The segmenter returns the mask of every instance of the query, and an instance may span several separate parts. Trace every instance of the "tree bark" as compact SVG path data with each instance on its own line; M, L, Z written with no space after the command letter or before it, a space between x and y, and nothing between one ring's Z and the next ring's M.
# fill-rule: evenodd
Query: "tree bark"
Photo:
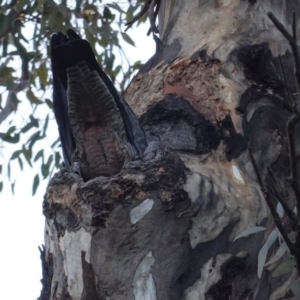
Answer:
M44 212L46 217L45 247L42 251L44 287L40 299L137 299L186 299L280 299L289 292L289 276L272 277L268 269L263 272L261 278L257 277L258 253L274 226L249 155L250 149L264 182L269 168L282 183L288 171L287 122L292 114L286 107L286 90L280 71L278 56L283 55L282 60L291 93L297 92L293 72L293 58L288 52L288 43L269 19L266 13L271 12L289 29L292 10L300 10L297 0L251 0L247 1L229 0L162 0L159 13L160 40L156 37L157 53L146 63L127 89L125 97L139 118L149 141L159 141L162 151L145 162L127 164L119 174L111 178L101 177L85 182L77 175L63 170L55 175L50 182L44 199ZM232 241L240 232L257 225L266 226L269 230Z

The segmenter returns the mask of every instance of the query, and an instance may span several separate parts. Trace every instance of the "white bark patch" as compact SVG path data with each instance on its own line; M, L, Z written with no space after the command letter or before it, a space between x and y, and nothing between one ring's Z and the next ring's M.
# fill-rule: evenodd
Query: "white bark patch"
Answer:
M64 256L64 264L65 272L67 276L68 286L68 291L73 299L81 299L83 288L82 266L81 257L81 252L84 251L85 253L85 259L88 263L90 260L91 234L82 228L76 232L70 232L66 231L64 236L60 238L59 242L62 252Z
M189 234L191 247L194 248L199 244L215 239L222 231L227 226L234 223L235 225L230 235L229 240L233 240L241 231L260 222L268 213L267 206L260 192L258 185L250 180L246 180L238 164L233 161L229 162L225 160L217 154L211 157L197 157L193 155L180 154L181 158L190 172L187 172L187 181L184 187L192 201L200 201L203 206L197 216L192 219L192 225ZM216 197L211 197L213 193Z
M192 55L200 49L207 49L207 54L226 62L231 51L246 40L249 45L265 42L269 43L275 56L286 51L287 47L287 43L284 38L268 18L267 12L272 11L285 27L288 27L288 21L286 17L286 0L276 0L282 4L274 5L272 0L257 1L256 5L251 5L248 1L230 0L219 0L215 1L199 0L186 0L184 6L174 7L173 0L165 0L163 13L162 11L163 27L160 31L160 37L165 44L170 45L176 39L180 41L181 47L178 57L187 57ZM172 22L173 26L170 29L169 23Z
M155 260L153 256L151 251L150 250L138 266L133 279L133 291L135 298L135 300L155 300L157 299L156 294L156 290L154 281L151 272L150 274L151 268L151 267L154 263Z
M239 169L237 166L233 165L232 167L232 171L235 179L236 178L240 183L244 184L245 182Z
M198 244L206 242L215 239L224 229L228 225L233 222L238 220L240 216L239 211L235 209L228 211L223 201L219 201L213 212L209 213L205 213L203 214L199 213L196 217L192 218L192 226L189 231L190 243L193 250Z
M51 253L55 256L57 256L55 246L55 240L56 234L55 236L52 230L53 224L53 220L50 220L45 222L45 233L44 237L45 241L46 253Z
M187 174L187 180L183 188L188 194L189 197L192 202L195 202L198 198L200 194L200 185L201 177L199 174L195 173L190 173L192 174Z
M208 262L204 264L201 270L201 275L199 280L198 280L191 286L185 290L183 300L205 300L205 295L208 290L212 285L217 283L221 279L222 275L220 270L223 263L227 261L232 255L230 254L220 254L222 255L217 255L215 264L212 257Z
M135 224L145 216L152 208L154 204L154 200L152 199L146 199L140 204L134 208L130 211L130 220L132 224Z

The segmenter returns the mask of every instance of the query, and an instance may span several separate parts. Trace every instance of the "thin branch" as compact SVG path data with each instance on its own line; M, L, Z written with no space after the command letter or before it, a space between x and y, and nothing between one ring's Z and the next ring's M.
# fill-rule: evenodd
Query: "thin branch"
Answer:
M148 0L146 4L142 9L132 20L125 24L125 26L127 26L125 30L125 32L135 24L148 10L152 1L153 0Z
M298 117L295 116L289 120L288 125L288 135L289 153L291 178L290 179L295 195L296 199L297 210L298 220L298 225L296 239L296 247L300 247L300 196L299 171L297 167L296 147L295 142L295 136L296 126L299 124L300 120Z
M267 14L275 26L282 34L287 40L289 43L292 50L293 55L295 62L295 69L296 67L295 74L297 84L298 94L298 99L300 103L300 64L298 48L297 42L296 29L296 25L295 12L293 15L293 25L292 23L293 30L293 36L289 33L278 19L270 12ZM299 118L299 113L296 109L295 112L298 116Z
M290 181L296 198L297 212L298 222L296 232L296 237L295 246L297 250L300 249L300 182L300 175L297 166L297 151L295 143L296 127L300 121L300 115L298 110L300 102L300 63L298 47L297 29L297 25L295 12L293 13L292 26L292 37L289 33L274 15L270 12L267 14L275 26L283 35L288 41L292 50L293 55L295 63L295 76L297 84L298 92L298 102L295 103L294 108L294 116L289 120L287 125L288 139L289 152L290 166ZM300 273L300 256L298 253L295 257L298 273Z
M283 65L282 60L280 55L279 58L279 63L283 79L284 83L285 90L288 97L288 103L290 107L290 110L293 111L294 111L293 99L292 98L290 91L288 87L287 80Z
M293 38L295 42L297 38L297 27L296 16L295 12L293 12L292 26Z
M293 211L288 205L284 197L278 190L277 186L279 186L277 181L272 170L269 167L268 169L268 173L269 177L271 180L271 184L272 186L268 189L269 191L273 196L273 197L277 199L277 200L282 206L284 210L284 211L290 220L291 223L293 228L297 228L295 227L297 224L297 216Z
M160 4L160 0L152 0L151 3L151 4L148 10L148 15L150 23L150 27L147 34L148 36L152 33L151 32L158 34L159 32L159 31L156 25L156 20L159 10Z
M137 22L147 11L148 13L148 15L150 23L150 27L147 33L148 36L149 34L150 36L151 32L158 34L160 32L159 31L156 25L156 21L158 14L160 6L161 0L148 0L146 4L142 9L138 15L134 17L131 21L125 24L127 26L125 30L126 31L133 26L133 24Z
M259 185L263 195L268 205L274 220L274 222L282 237L286 243L287 246L291 254L292 255L296 256L298 253L298 251L294 244L290 240L286 231L282 224L281 219L277 212L276 208L270 196L270 193L265 189L262 178L259 171L258 167L253 156L253 154L251 149L249 146L249 154L257 179Z

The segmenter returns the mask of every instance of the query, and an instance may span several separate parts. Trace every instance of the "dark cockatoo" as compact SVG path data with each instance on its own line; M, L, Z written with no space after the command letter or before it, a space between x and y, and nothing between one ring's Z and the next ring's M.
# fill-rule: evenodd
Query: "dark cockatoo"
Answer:
M143 153L147 146L145 135L136 117L124 99L119 95L111 81L98 64L93 51L88 41L82 39L72 30L68 30L66 35L60 33L52 35L51 44L51 57L53 77L53 105L60 136L65 164L69 170L74 163L79 167L82 177L86 180L99 176L110 176L119 172L127 161L138 159Z

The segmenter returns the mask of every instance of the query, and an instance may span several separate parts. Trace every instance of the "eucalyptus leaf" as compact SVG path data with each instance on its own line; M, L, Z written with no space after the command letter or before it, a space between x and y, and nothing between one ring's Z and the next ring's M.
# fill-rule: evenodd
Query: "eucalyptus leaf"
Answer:
M40 182L39 176L40 175L36 174L33 181L32 191L32 195L35 195L36 192Z
M129 44L133 46L135 46L135 45L134 41L130 38L128 34L124 32L121 33L123 40L124 38L124 42L125 41Z
M260 232L266 230L266 227L256 226L252 227L251 227L245 230L239 234L234 238L233 242L240 238L245 237L247 237L252 234Z
M292 272L295 267L295 261L292 259L288 260L283 262L273 271L272 276L275 277L291 272Z
M278 236L278 232L277 230L273 230L268 237L266 242L260 250L258 256L258 265L257 270L258 278L262 278L261 277L266 260L268 252L268 251L273 244L276 240Z
M266 263L265 262L265 266L271 265L272 264L277 261L281 258L283 257L283 256L286 252L288 248L287 247L285 242L283 242L280 246L279 248L273 257Z

